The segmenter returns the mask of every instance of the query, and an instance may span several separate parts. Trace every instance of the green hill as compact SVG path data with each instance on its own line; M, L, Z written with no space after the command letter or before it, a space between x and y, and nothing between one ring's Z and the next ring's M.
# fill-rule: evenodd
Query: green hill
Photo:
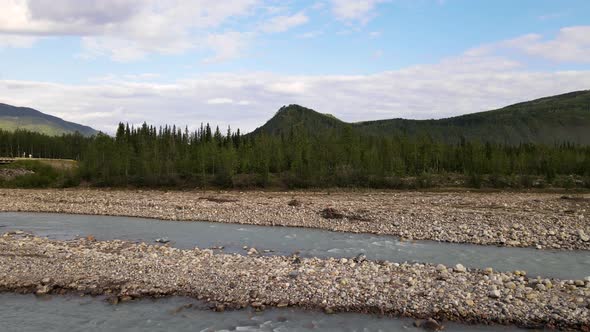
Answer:
M348 126L365 135L387 136L398 135L413 137L428 135L434 140L449 143L459 143L462 137L469 141L503 143L512 145L522 143L535 143L552 144L556 142L569 142L590 145L590 90L569 93L516 104L495 110L436 120L417 120L395 119L350 123L343 122L330 115L325 115L297 105L292 105L281 108L274 117L252 133L256 134L262 132L274 135L291 130L294 127L306 128L310 133L331 129L342 129Z
M288 134L293 129L302 129L307 131L312 134L318 132L330 129L338 129L347 126L348 124L338 119L332 115L319 113L313 110L297 105L282 106L273 118L271 118L266 124L252 132L253 135L264 133L270 135Z
M60 118L43 113L31 108L21 107L17 107L0 103L0 129L11 131L18 129L25 129L31 131L38 132L53 136L57 136L66 133L73 133L78 132L86 136L91 136L99 132L90 127L66 121Z

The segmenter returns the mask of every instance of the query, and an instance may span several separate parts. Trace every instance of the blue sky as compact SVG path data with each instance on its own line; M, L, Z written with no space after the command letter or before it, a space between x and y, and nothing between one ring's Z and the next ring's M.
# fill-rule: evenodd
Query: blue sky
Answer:
M0 101L34 108L111 132L118 121L164 123L195 126L204 121L250 130L262 124L283 104L297 103L352 121L399 117L416 118L437 118L485 110L528 99L575 90L590 89L590 4L588 0L521 0L517 1L429 0L333 0L311 1L241 0L226 1L198 0L155 1L148 0L0 0Z

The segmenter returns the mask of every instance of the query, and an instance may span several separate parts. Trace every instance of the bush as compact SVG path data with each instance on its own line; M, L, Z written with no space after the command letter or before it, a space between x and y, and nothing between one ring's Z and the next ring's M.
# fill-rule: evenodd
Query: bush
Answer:
M421 175L417 177L416 182L417 189L418 188L432 188L434 185L433 177L430 174L426 173L422 173Z
M483 179L481 175L479 174L471 174L468 179L467 183L469 187L476 188L481 188L483 183Z
M489 182L491 187L499 189L505 188L510 186L510 183L502 176L498 174L491 174L489 178Z
M4 168L25 169L34 172L33 174L27 174L8 180L0 181L0 186L12 188L36 188L59 187L70 187L79 185L80 179L76 171L72 171L58 170L48 165L32 160L28 160L24 161L20 161L4 166Z
M522 186L524 188L532 188L533 186L533 178L530 176L525 174L520 176L520 186Z

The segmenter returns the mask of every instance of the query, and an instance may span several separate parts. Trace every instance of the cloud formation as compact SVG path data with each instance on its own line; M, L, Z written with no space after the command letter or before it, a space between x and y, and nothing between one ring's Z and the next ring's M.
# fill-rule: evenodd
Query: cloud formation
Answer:
M531 56L557 62L590 63L590 26L573 26L561 28L554 38L548 38L539 34L528 34L511 39L498 42L486 45L470 50L469 53L473 55L479 55L490 54L507 51L518 52Z
M332 11L337 18L344 21L355 22L359 22L365 24L375 15L375 9L378 4L388 1L386 0L331 0L332 6Z
M0 81L0 95L6 96L2 102L28 106L75 121L90 125L112 134L119 120L137 124L145 121L156 124L175 124L195 128L203 121L248 131L260 126L284 104L298 103L324 113L331 113L345 121L358 121L400 117L420 119L439 118L498 108L509 104L550 95L590 88L590 71L561 71L555 72L531 71L514 61L503 57L462 55L433 64L414 66L394 71L388 71L367 75L279 75L270 73L211 74L179 80L165 84L150 82L150 75L131 77L110 77L106 80L82 85L72 85L43 82L6 80Z
M219 44L211 41L212 30L223 26L228 20L247 16L259 6L260 0L236 0L232 1L196 0L161 1L153 0L85 0L83 5L77 0L5 0L0 9L0 46L18 46L23 43L14 43L15 37L28 38L29 43L45 36L81 36L86 56L105 55L119 61L127 61L140 58L150 53L172 54L186 51L207 43ZM219 58L227 56L223 54Z
M284 15L276 16L272 18L263 24L261 29L263 32L272 33L284 32L292 28L308 23L309 19L304 12L299 12L293 15Z

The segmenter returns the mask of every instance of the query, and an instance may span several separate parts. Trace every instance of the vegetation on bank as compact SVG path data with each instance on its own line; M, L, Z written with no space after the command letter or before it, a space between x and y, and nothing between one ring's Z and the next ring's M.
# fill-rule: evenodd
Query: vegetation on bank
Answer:
M21 160L10 164L4 165L0 165L0 187L9 188L54 188L73 187L79 185L80 181L79 175L77 169L60 169L44 163L33 160ZM17 176L8 176L3 173L11 174L16 172ZM11 169L15 172L10 172Z
M229 129L225 133L206 125L193 132L174 127L158 128L145 124L137 129L120 123L115 137L100 134L90 137L72 134L53 137L21 130L14 132L0 131L0 156L9 156L32 151L35 157L65 158L79 160L79 169L68 172L31 164L19 166L35 170L35 176L29 175L0 184L4 186L24 187L63 186L76 185L81 179L95 186L139 186L244 188L267 187L294 188L350 187L403 189L407 188L458 187L527 188L534 187L590 187L590 147L566 143L551 145L531 144L509 145L474 142L463 140L457 144L447 144L436 141L426 135L416 139L402 136L379 137L361 134L348 127L329 129L311 134L304 128L295 125L287 132L276 135L258 134L242 135ZM19 167L18 163L5 167Z

